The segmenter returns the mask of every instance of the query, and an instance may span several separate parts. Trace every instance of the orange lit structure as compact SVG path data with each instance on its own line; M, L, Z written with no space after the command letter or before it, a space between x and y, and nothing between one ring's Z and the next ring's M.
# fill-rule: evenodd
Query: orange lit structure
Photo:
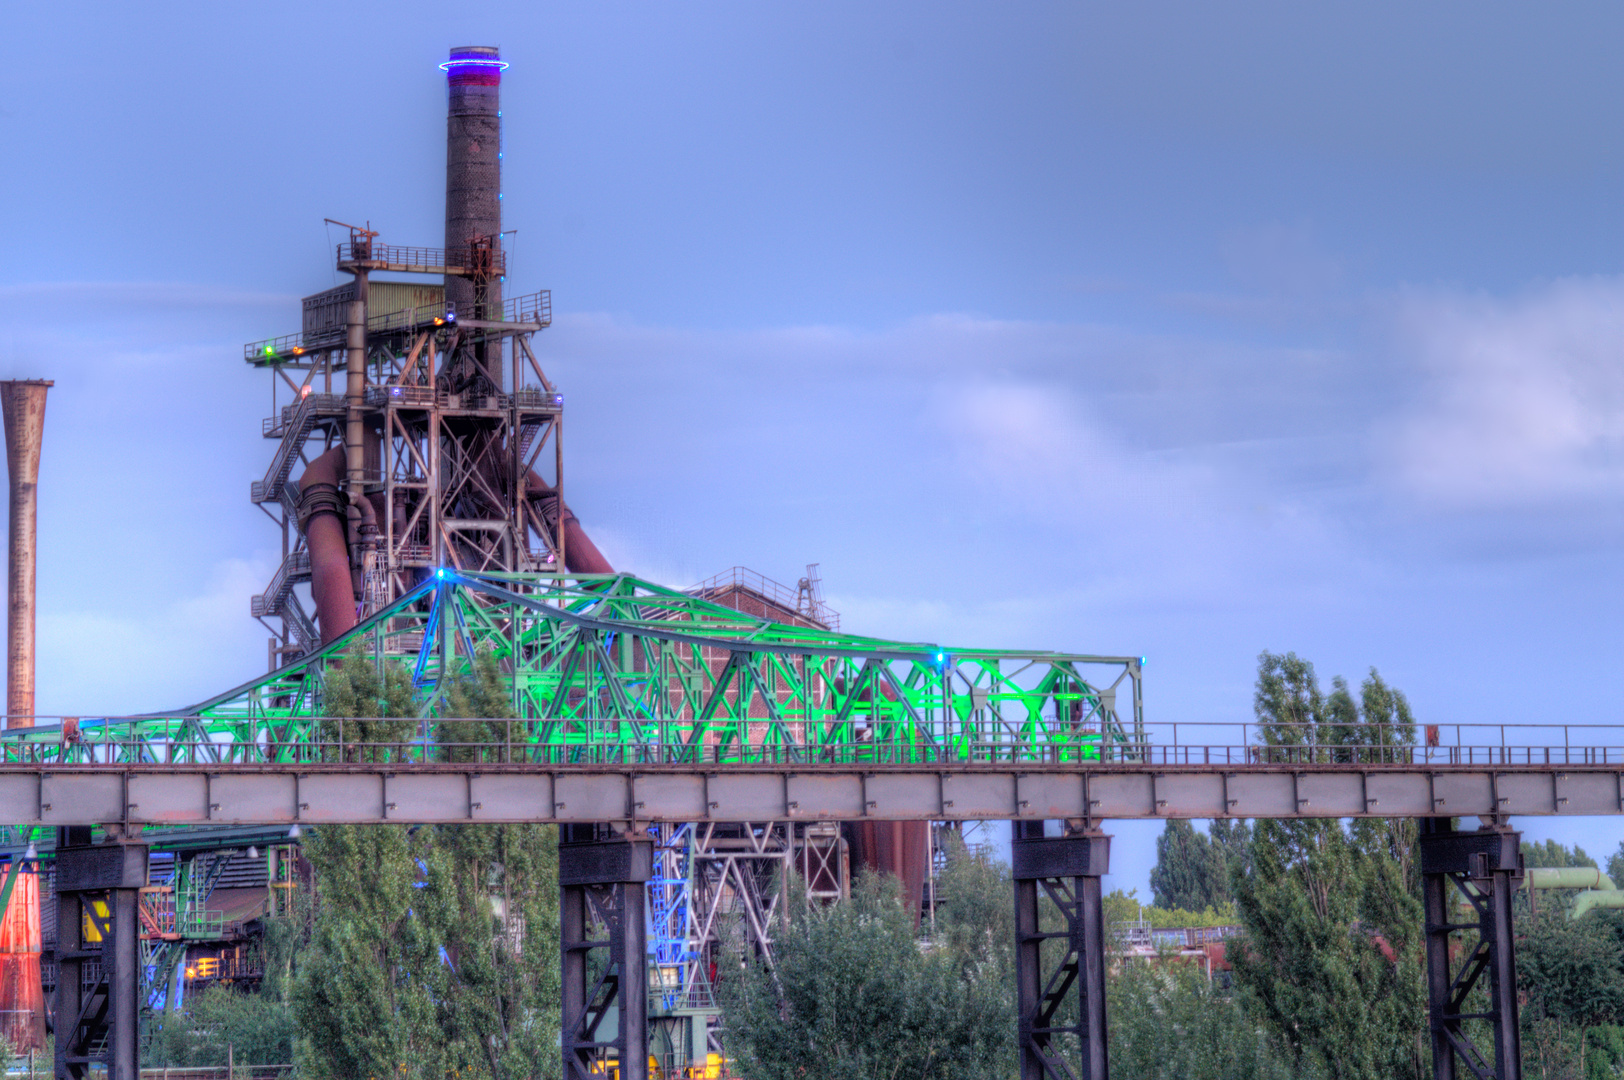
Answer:
M4 864L4 879L15 878L9 891L9 900L0 919L0 1034L17 1053L45 1049L45 1019L41 969L42 936L39 879L34 867L19 871L10 864Z

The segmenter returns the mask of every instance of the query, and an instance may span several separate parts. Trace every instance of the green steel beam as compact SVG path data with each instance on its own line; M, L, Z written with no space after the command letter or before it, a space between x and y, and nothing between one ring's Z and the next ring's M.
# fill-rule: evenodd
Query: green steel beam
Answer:
M341 638L281 669L171 715L80 720L75 738L53 725L0 734L0 762L233 764L299 764L319 737L325 676L352 649L400 667L412 677L426 756L451 682L472 675L478 655L489 654L512 687L527 761L566 761L580 748L617 745L653 753L662 761L727 763L781 751L822 761L969 762L990 751L1000 760L1026 753L1041 761L1098 761L1102 748L1144 745L1140 658L1009 650L964 649L859 636L763 619L627 575L495 574L443 570Z

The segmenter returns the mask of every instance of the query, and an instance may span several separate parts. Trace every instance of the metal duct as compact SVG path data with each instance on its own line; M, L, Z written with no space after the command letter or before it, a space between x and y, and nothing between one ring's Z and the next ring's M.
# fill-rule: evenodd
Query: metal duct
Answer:
M466 46L451 49L448 61L442 67L447 71L448 105L445 248L448 261L462 262L474 241L487 237L495 247L502 229L500 169L501 136L499 86L504 65L495 46ZM481 317L475 310L475 284L469 277L446 275L445 297L461 317ZM501 318L501 279L491 279L485 295L486 317Z
M310 554L312 596L316 607L321 639L324 644L341 636L356 625L357 613L348 542L347 502L340 488L340 477L345 465L345 447L336 447L311 462L300 480L299 522Z
M592 541L567 503L558 497L556 490L532 470L528 472L525 484L525 497L540 521L553 530L555 536L562 532L565 554L565 569L571 573L587 574L614 573L613 567Z
M47 391L55 383L50 380L13 380L0 382L0 410L4 417L10 485L8 603L7 727L33 727L35 700L36 553L37 549L37 485Z
M926 883L930 876L930 823L923 821L880 820L844 823L852 861L861 873L876 872L893 875L899 879L905 905L917 926L921 915Z

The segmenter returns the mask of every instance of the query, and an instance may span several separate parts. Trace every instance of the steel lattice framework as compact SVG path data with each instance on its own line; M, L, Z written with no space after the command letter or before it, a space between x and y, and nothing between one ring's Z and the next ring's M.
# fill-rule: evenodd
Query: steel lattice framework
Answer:
M325 675L348 656L360 654L409 670L422 722L392 758L402 765L464 759L469 750L452 723L439 723L455 680L471 676L480 654L489 654L510 682L514 717L500 746L481 741L476 752L506 764L836 762L915 763L971 761L1001 748L1011 761L1028 754L1048 763L1099 761L1102 746L1143 744L1140 658L1003 650L966 650L892 641L771 622L627 575L468 573L443 569L343 637L279 670L173 715L78 721L73 734L47 727L6 732L0 743L5 761L62 764L292 765L335 761L344 740L320 729Z

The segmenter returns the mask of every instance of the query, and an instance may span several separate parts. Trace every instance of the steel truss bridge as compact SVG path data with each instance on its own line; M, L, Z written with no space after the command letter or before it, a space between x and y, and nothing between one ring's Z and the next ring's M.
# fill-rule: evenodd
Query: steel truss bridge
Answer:
M637 822L1187 818L1624 814L1624 727L1450 726L1447 746L1412 746L1375 727L1331 746L1303 738L1271 743L1251 724L1148 724L1143 716L1141 658L908 644L777 623L624 575L480 574L442 570L339 640L257 680L172 715L75 719L0 733L0 819L19 825L455 821ZM416 717L323 718L325 675L353 654L409 672L417 704ZM513 719L492 720L441 716L454 681L472 676L480 654L489 654L511 685Z
M1020 1042L1024 1080L1106 1076L1101 877L1109 868L1108 818L1421 817L1435 1076L1520 1076L1509 896L1522 875L1510 814L1624 814L1624 728L1460 727L1420 747L1397 728L1341 728L1329 744L1316 732L1229 725L1152 724L1142 714L1142 659L901 643L773 622L626 575L478 573L441 569L340 639L257 680L170 716L75 718L0 734L0 821L59 828L58 891L66 910L108 898L102 990L84 990L65 968L58 1014L90 1018L58 1038L70 1056L134 1024L134 998L136 955L118 917L145 881L145 826L396 822L560 822L566 1077L589 1078L612 1055L626 1080L643 1080L651 1031L667 1020L712 1009L693 954L724 904L743 898L750 939L766 953L786 907L764 868L792 866L834 897L842 892L837 822L869 820L1014 820ZM369 659L412 685L413 716L325 718L325 680L337 666ZM511 690L511 719L451 716L458 682L493 663ZM1452 832L1450 819L1477 816L1486 823L1478 832ZM109 860L108 844L142 856ZM105 843L92 845L88 824L102 825Z

